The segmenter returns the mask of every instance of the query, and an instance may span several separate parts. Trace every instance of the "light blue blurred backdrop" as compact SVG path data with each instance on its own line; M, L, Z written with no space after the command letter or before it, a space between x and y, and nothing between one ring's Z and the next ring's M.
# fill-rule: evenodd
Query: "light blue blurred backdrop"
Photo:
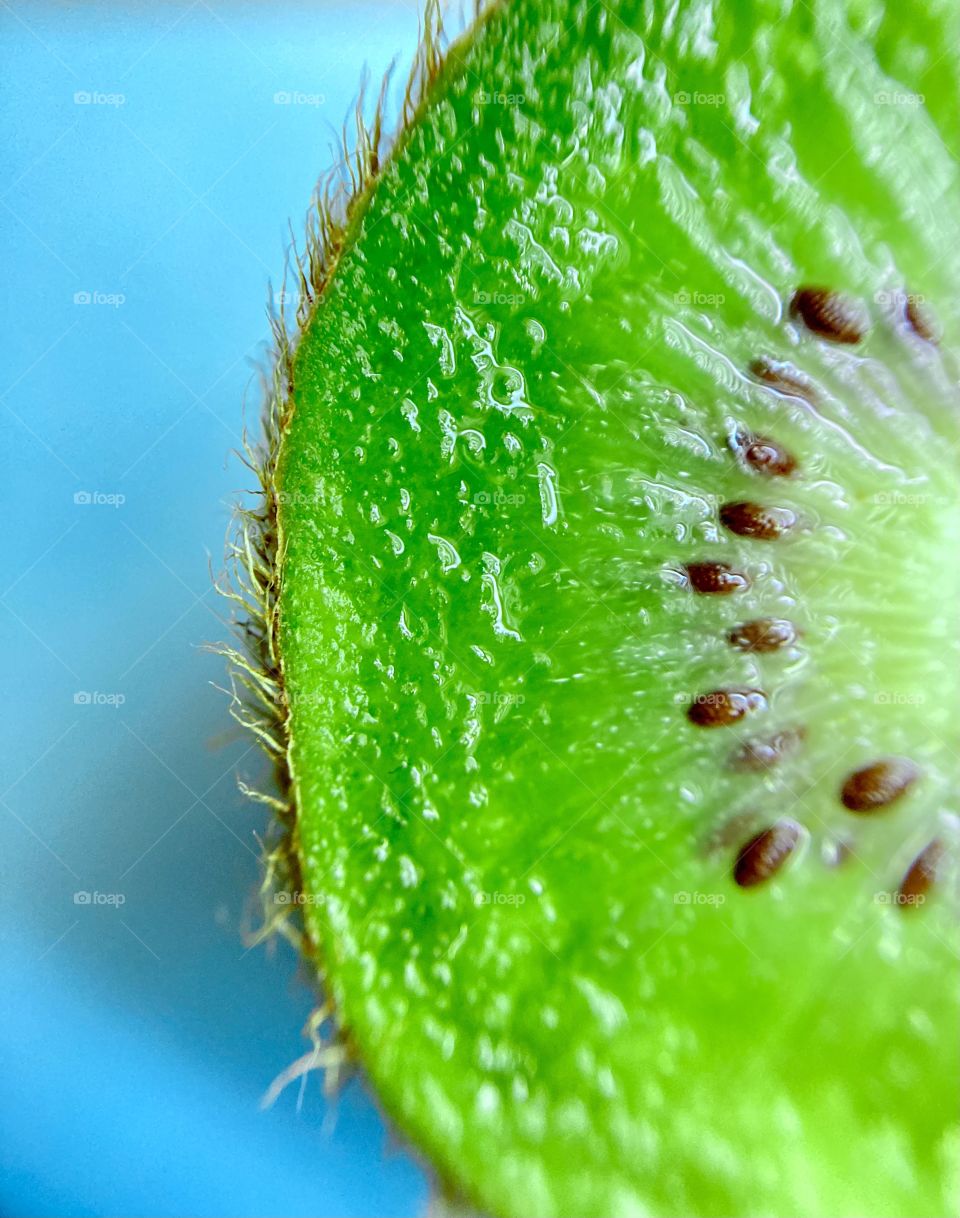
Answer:
M418 31L417 1L331 7L321 3L39 4L11 0L0 7L4 127L0 218L4 249L2 432L7 561L3 572L4 704L0 862L4 903L0 1210L9 1215L405 1215L422 1211L428 1189L418 1166L391 1146L372 1104L356 1084L329 1108L313 1075L298 1112L295 1086L266 1114L257 1103L274 1076L306 1049L300 1030L314 1003L290 950L243 949L243 913L259 875L255 834L263 816L236 793L235 774L263 778L261 757L231 731L225 701L209 682L222 680L222 663L199 646L225 636L207 565L220 563L230 501L250 479L228 453L240 438L242 399L255 420L259 401L255 362L265 357L267 284L280 286L290 219L297 230L366 63L376 80L395 53L408 62ZM107 894L112 903L75 904L77 892Z

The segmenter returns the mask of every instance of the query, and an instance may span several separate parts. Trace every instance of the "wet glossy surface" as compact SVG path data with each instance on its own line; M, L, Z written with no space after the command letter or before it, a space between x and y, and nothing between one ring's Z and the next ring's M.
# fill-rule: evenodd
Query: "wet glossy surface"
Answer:
M875 102L885 78L857 33L801 6L781 24L766 4L681 9L513 6L450 81L387 171L303 344L296 367L295 414L285 448L283 643L288 682L304 693L291 722L310 922L329 960L332 991L390 1110L486 1208L512 1213L887 1212L941 1207L937 1162L950 1112L939 1032L953 1012L944 899L904 920L890 898L922 845L954 821L958 573L956 500L958 173L927 113ZM704 732L686 710L701 691L762 690L763 732L802 730L802 741L769 770L728 764L754 723ZM760 829L788 816L813 843L747 895L733 875L743 836L716 853L699 846L729 820L756 813ZM858 822L840 802L842 775L887 754L911 757L925 777L888 818ZM824 282L850 295L871 321L856 345L826 342L789 315L798 285ZM721 505L751 503L776 486L776 505L804 525L772 543L720 527ZM939 349L903 329L887 297L906 281L933 301L945 333ZM758 360L795 367L809 395L752 372ZM842 869L825 866L823 850L850 833L851 855ZM716 595L718 571L739 574L733 595ZM743 436L763 438L756 461L743 459ZM773 637L744 624L771 618ZM865 57L849 71L851 40Z

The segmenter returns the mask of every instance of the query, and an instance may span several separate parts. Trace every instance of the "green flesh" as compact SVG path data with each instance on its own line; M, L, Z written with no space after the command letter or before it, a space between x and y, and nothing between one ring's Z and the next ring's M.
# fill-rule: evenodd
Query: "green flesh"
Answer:
M958 815L958 350L960 346L960 182L956 160L959 23L955 5L713 2L596 4L522 0L495 12L457 49L354 220L339 266L299 343L278 474L281 649L307 926L324 964L326 989L385 1107L450 1184L491 1213L529 1215L930 1215L953 1212L957 1134L957 962L949 865L919 910L889 903L915 856L935 835L948 844ZM790 318L786 305L801 284L822 284L862 300L872 328L854 347L824 341ZM901 800L873 816L847 812L838 795L849 773L891 755L911 758L923 775ZM774 877L746 891L731 879L739 846L784 815L804 826L804 844ZM761 688L770 706L743 723L706 731L687 720L689 700L706 690ZM794 509L801 523L775 543L734 536L717 522L720 504L743 500ZM725 641L731 627L759 616L790 618L804 632L796 645L770 655L742 655ZM738 427L774 438L798 459L794 477L762 477L738 461L727 440ZM803 726L803 744L766 773L734 772L728 758L745 739ZM725 598L684 587L684 563L719 560L751 575L750 589ZM788 360L816 386L818 407L760 384L748 369L758 358ZM886 298L903 289L924 295L943 332L938 346L911 334ZM851 849L842 867L826 862L839 840Z

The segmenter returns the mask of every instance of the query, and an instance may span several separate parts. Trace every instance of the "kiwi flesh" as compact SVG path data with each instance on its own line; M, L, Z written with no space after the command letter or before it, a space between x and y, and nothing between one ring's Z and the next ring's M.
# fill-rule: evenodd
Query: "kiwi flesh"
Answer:
M289 363L268 478L276 525L258 541L271 572L271 634L293 811L289 827L307 939L343 1034L387 1111L455 1193L498 1215L938 1215L954 1212L958 1142L958 968L954 928L958 750L960 174L955 156L958 11L950 4L856 2L519 0L491 9L438 67L393 149L358 196Z

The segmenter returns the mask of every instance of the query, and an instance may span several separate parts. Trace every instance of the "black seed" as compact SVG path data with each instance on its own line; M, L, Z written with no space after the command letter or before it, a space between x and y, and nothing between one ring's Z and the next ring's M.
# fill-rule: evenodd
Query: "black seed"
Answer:
M816 400L816 392L809 379L789 364L762 359L751 362L749 370L761 382L780 393L801 398L813 404Z
M699 562L686 565L685 569L691 586L696 593L708 595L728 595L749 588L749 579L745 574L735 571L728 564L717 562Z
M897 905L904 909L922 904L925 897L936 880L938 866L944 851L943 843L935 838L922 850L909 867L899 887Z
M940 337L939 328L920 298L912 294L906 294L904 302L904 319L908 327L920 338L931 343L937 343Z
M739 432L734 438L732 446L747 466L755 472L769 476L790 476L798 466L796 460L788 451L775 441L765 436Z
M910 760L903 758L892 758L878 761L851 774L844 783L840 793L841 802L849 810L859 813L870 813L886 808L902 797L920 776L920 771Z
M798 636L798 630L790 620L771 618L759 618L736 626L727 636L729 643L741 651L753 653L768 653L775 652L795 642Z
M770 768L801 744L805 735L804 729L798 728L781 731L768 737L748 740L731 755L729 762L730 767L739 772L758 772Z
M741 847L734 864L733 878L740 887L747 888L755 886L768 880L779 871L802 839L803 831L800 825L789 819L782 819L769 828L753 837Z
M720 510L720 522L730 531L740 536L761 540L774 540L779 538L796 524L796 514L788 509L763 505L748 501L725 503Z
M700 727L710 728L730 725L739 721L749 714L765 709L767 704L766 697L762 691L753 689L728 689L711 691L697 696L688 708L687 717L694 724Z
M809 286L798 289L792 298L790 308L792 314L802 320L808 329L822 337L839 343L850 344L858 343L864 336L866 323L859 305L848 297L826 288Z

